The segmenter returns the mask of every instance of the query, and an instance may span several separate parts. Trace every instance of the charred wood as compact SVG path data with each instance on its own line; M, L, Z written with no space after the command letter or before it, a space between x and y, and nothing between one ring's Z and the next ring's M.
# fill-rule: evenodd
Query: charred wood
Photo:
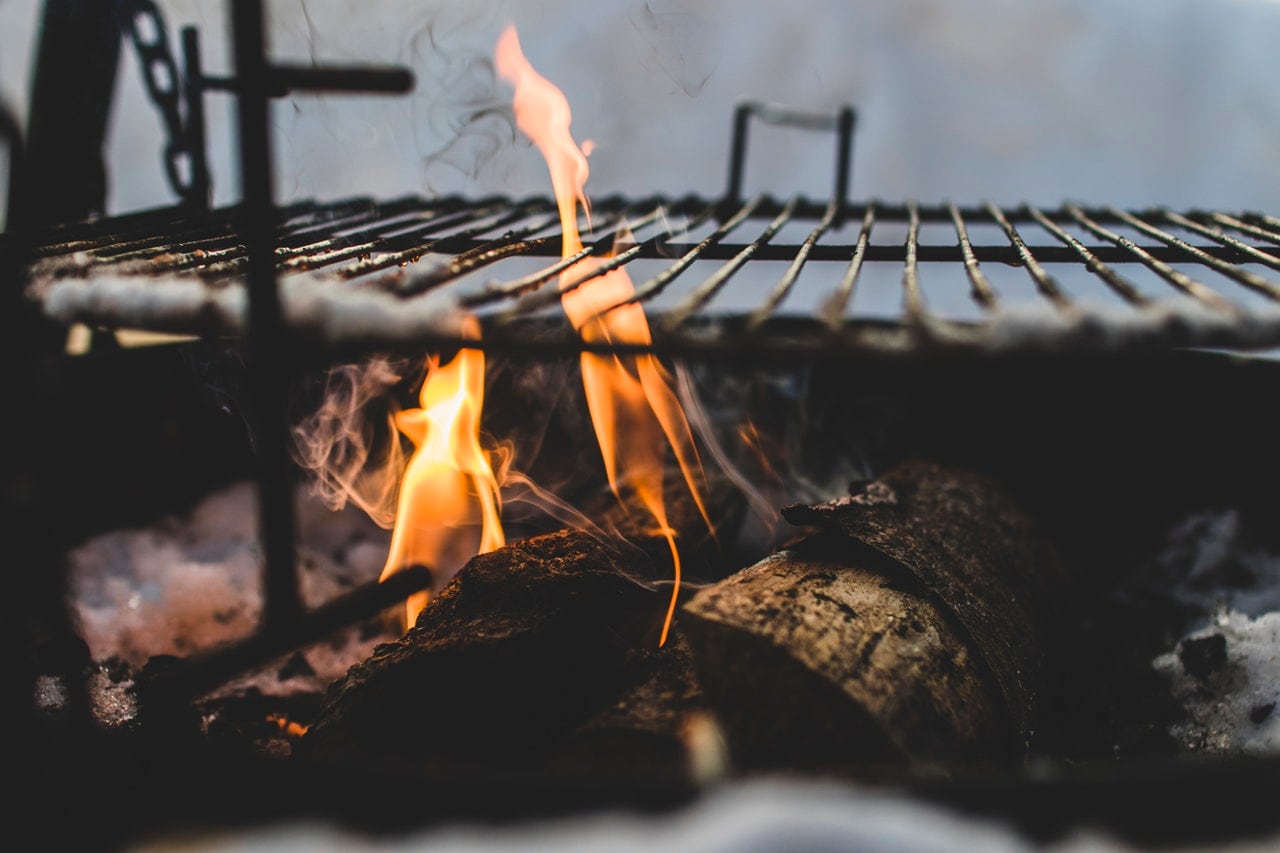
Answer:
M383 646L328 689L319 716L299 745L299 753L338 755L374 750L479 761L535 760L548 753L556 739L584 723L627 685L624 673L634 648L655 644L667 597L629 579L653 573L643 562L661 558L661 551L615 546L582 533L565 531L530 538L473 559L423 610L416 625L400 640Z

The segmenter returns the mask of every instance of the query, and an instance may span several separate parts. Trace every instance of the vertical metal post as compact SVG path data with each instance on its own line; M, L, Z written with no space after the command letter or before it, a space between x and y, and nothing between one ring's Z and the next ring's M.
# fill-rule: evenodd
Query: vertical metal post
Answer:
M26 177L23 183L32 190L23 194L24 224L34 226L73 221L104 212L107 182L103 153L108 118L119 61L121 36L115 3L98 0L45 0L28 116Z
M291 361L275 274L274 244L276 228L269 118L270 67L266 54L264 9L261 0L233 0L232 21L236 74L239 84L237 104L243 240L247 255L249 383L256 419L260 531L264 560L264 606L262 631L280 630L296 622L301 612L294 548L295 540L286 405Z
M197 28L193 26L183 27L181 33L183 56L183 76L184 98L187 110L184 129L186 147L191 159L191 198L204 209L209 209L211 198L211 182L208 168L204 103L204 77Z
M837 206L833 226L838 227L842 224L848 204L848 196L851 177L853 136L855 127L856 113L852 107L846 106L839 111L837 118L837 130L836 177L833 199Z
M735 109L732 141L729 162L729 176L726 197L728 201L738 203L742 202L742 185L748 126L753 109L751 104L743 103Z

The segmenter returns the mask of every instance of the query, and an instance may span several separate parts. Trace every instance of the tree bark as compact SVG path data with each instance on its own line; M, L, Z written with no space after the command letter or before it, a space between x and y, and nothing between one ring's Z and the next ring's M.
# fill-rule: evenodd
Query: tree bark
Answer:
M990 479L971 472L909 462L845 498L815 507L788 507L787 519L820 528L792 546L696 594L682 610L680 627L689 639L701 685L726 732L733 761L744 766L856 765L909 763L945 766L1006 761L1024 752L1035 722L1034 705L1055 601L1061 602L1062 575L1030 522Z

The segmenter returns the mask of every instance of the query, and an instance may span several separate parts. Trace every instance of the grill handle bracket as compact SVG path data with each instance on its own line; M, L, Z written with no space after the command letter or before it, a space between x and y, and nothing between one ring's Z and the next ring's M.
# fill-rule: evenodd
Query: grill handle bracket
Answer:
M837 135L834 185L831 200L837 204L836 225L842 220L848 206L848 196L852 166L853 135L856 124L856 112L852 106L847 105L833 113L815 112L761 102L742 102L735 110L729 172L725 200L729 204L740 204L743 199L742 191L749 123L753 116L768 124L817 131L834 131Z

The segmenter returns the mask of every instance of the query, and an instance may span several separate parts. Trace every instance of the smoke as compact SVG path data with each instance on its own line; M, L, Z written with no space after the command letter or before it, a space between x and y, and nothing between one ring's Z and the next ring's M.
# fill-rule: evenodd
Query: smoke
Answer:
M639 63L649 73L667 79L677 89L689 97L697 97L710 80L719 64L719 53L714 47L714 29L708 20L690 11L655 11L650 1L631 5L628 14L628 20L637 36L640 52Z
M509 100L498 93L494 66L486 45L468 44L468 37L484 30L497 14L493 3L433 4L427 20L410 38L410 52L426 84L426 117L415 115L415 129L419 150L431 148L422 158L423 178L428 189L434 192L443 178L442 171L454 173L475 182L488 165L517 142L514 117ZM424 139L418 121L425 117L425 132L445 142L432 147Z
M343 365L330 370L325 379L323 398L319 407L293 429L295 457L302 468L312 474L311 492L332 509L338 510L350 503L360 508L378 525L389 528L394 523L398 486L406 460L393 420L391 391L402 379L400 365L384 357L374 357L358 364Z

